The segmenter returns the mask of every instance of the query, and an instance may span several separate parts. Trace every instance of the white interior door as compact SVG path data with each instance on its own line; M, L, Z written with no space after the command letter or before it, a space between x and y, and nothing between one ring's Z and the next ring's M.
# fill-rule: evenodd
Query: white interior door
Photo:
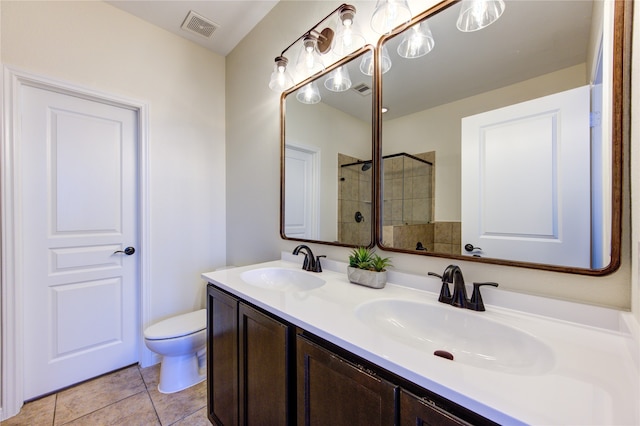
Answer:
M286 202L284 207L285 235L290 238L309 239L317 239L318 233L318 187L318 167L316 163L316 153L308 149L292 146L285 146L285 198Z
M20 112L20 157L22 245L20 269L23 284L24 362L24 400L30 399L138 361L138 256L115 252L137 244L136 201L137 112L132 110L34 87L22 86L19 96Z
M589 268L591 244L589 86L564 92L465 118L462 123L462 253L469 254L463 248L467 244L482 248L470 254L510 260Z

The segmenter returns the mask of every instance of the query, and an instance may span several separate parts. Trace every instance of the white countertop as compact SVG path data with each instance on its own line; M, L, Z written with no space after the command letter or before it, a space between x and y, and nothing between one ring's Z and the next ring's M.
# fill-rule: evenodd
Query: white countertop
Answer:
M533 336L551 349L552 357L542 372L509 373L474 366L437 357L378 332L359 319L355 313L358 306L379 299L401 299L457 309L437 302L440 281L436 278L389 272L389 281L384 289L373 289L348 283L345 264L323 259L323 273L304 272L326 280L324 286L305 292L287 292L268 290L247 284L239 276L247 270L269 267L300 269L299 258L294 258L295 262L281 260L205 273L204 279L277 316L479 414L501 424L580 425L640 425L640 377L638 365L639 348L636 322L631 314L614 310L518 294L488 287L481 288L486 308L485 312L465 311L512 327Z

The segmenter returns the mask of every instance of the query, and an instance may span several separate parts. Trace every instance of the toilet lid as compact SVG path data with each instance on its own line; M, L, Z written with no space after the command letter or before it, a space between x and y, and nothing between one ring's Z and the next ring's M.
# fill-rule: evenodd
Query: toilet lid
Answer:
M184 336L198 332L206 328L206 309L199 310L169 318L147 327L144 332L144 338L151 340L160 340Z

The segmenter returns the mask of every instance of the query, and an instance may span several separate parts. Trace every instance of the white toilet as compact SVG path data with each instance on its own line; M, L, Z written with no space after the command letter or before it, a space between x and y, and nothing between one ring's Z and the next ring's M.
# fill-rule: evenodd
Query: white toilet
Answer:
M206 346L206 308L196 311L169 318L152 325L145 329L144 338L146 346L152 351L162 356L160 375L158 390L166 394L180 391L203 381L206 377L206 364L205 360Z

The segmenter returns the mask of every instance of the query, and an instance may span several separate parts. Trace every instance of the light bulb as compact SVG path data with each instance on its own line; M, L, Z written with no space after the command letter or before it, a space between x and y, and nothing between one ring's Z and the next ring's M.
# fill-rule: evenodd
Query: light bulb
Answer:
M315 81L311 81L313 82L307 84L297 91L296 95L296 99L300 102L304 104L315 104L320 102L321 98L319 90Z
M270 89L276 92L280 93L290 87L294 85L293 79L288 71L286 66L288 62L287 58L280 56L275 58L274 70L271 75L269 86Z
M303 80L312 75L324 70L324 65L316 50L316 38L310 35L306 35L303 40L303 45L298 57L296 64L296 72L299 80Z
M350 5L345 5L340 9L338 23L335 36L333 40L333 44L332 51L339 56L343 56L354 52L363 46L366 42L365 38L354 21L356 8Z
M473 32L485 28L500 18L504 11L505 5L504 0L463 0L461 7L459 16L456 25L459 30L465 32Z
M342 92L346 91L350 88L352 83L350 77L349 72L346 66L341 66L332 71L329 75L324 84L327 89L336 92Z
M398 54L402 57L411 59L420 57L425 55L433 49L435 42L430 29L426 22L422 22L416 24L407 30L405 32L402 40L397 50Z
M402 24L408 23L411 20L412 16L407 0L378 0L374 13L371 19L371 28L376 32L380 34L384 34L388 33L396 27Z

